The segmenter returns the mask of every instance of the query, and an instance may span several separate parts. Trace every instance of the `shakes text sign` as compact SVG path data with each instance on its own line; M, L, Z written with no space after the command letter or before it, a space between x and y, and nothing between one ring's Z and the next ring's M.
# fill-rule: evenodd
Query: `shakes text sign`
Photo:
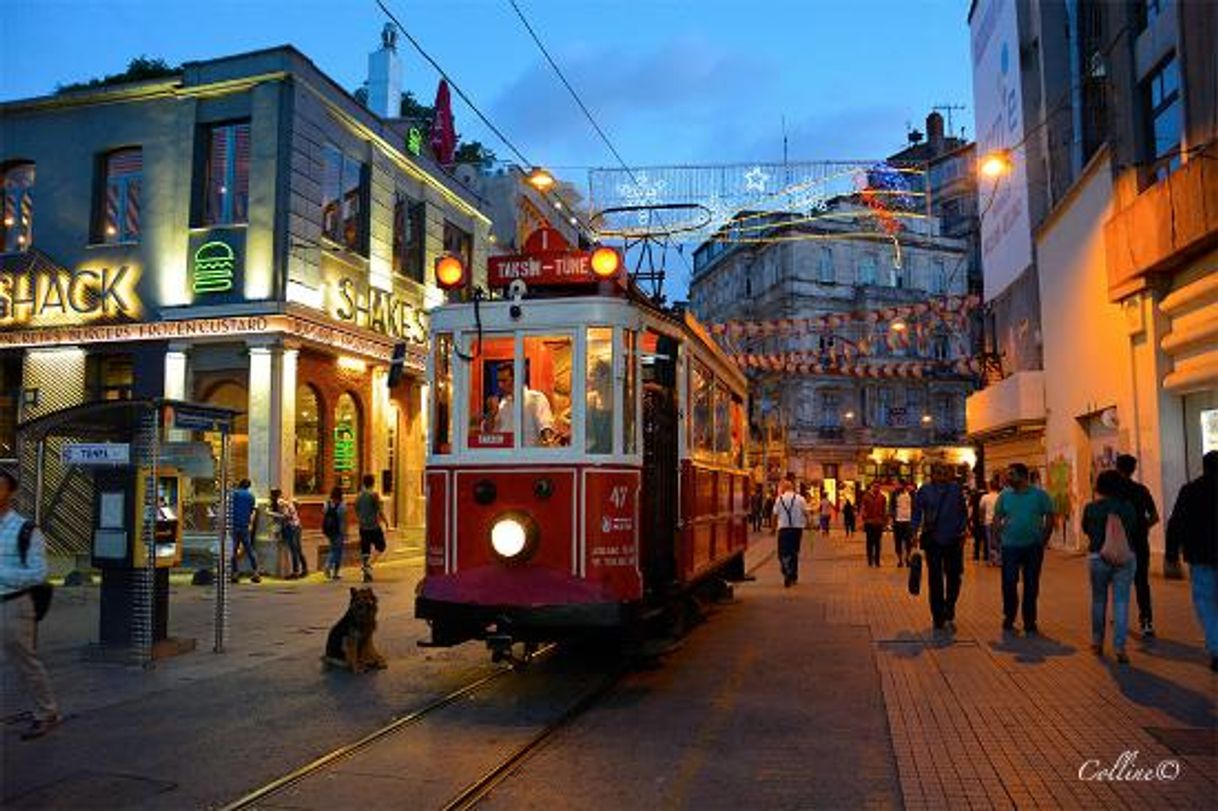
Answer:
M67 326L106 321L115 322L138 320L143 312L136 290L140 270L136 266L123 265L118 267L82 268L72 271L55 267L38 267L12 272L0 272L0 329L51 326Z

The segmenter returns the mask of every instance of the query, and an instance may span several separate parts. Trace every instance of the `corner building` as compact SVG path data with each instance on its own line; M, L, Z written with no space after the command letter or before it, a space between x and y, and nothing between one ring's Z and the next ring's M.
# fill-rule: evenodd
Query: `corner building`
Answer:
M299 499L306 528L319 528L324 497L335 484L354 493L363 474L372 473L386 498L389 520L401 528L421 528L424 520L422 475L426 426L424 364L429 342L427 309L441 299L431 271L441 253L457 253L470 269L484 267L490 222L473 199L424 155L411 154L403 127L372 114L291 46L185 64L178 74L160 80L103 87L0 104L0 154L4 195L0 266L0 457L14 455L16 423L95 399L166 396L227 406L242 411L233 444L232 475L251 479L260 497L277 487ZM404 381L391 391L387 385L388 364L398 342L407 345ZM205 521L207 496L198 493L192 514Z

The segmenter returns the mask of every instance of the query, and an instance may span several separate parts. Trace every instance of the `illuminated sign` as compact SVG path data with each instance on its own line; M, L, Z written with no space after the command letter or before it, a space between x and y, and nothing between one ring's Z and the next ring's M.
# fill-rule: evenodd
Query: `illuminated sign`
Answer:
M188 277L189 286L198 303L214 304L235 303L245 300L244 255L246 244L246 229L218 227L205 229L194 229L189 233L187 249L189 258Z
M195 293L227 292L233 289L236 258L232 247L221 241L209 241L200 246L194 253L192 272L192 288Z
M591 260L593 253L573 250L559 231L546 225L534 231L526 238L522 254L491 256L488 261L488 284L492 287L505 287L519 279L530 285L581 285L595 283L614 276L601 277L594 272Z
M421 347L426 345L428 340L428 327L422 306L394 292L379 289L347 276L334 277L329 286L330 314L338 320L369 329L394 339L410 342Z
M408 132L406 143L407 149L409 153L417 157L421 154L423 139L422 131L417 127L411 127Z
M0 327L43 326L80 324L104 319L127 320L138 319L143 311L135 289L140 275L137 267L124 265L114 268L65 270L61 268L45 267L13 272L0 272Z

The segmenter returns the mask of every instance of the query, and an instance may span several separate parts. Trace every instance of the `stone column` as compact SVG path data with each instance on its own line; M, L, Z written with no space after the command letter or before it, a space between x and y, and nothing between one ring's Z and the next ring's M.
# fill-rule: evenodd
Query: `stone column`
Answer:
M248 409L249 443L249 470L254 492L260 497L266 497L272 488L282 489L287 496L292 494L294 461L296 372L298 351L296 347L272 340L264 341L251 338L248 342L249 362Z

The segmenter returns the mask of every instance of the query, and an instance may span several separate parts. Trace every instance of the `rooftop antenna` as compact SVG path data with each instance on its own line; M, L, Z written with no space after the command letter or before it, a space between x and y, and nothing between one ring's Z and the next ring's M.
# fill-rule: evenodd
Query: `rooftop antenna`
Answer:
M953 111L963 111L968 108L964 105L958 104L943 103L932 106L934 111L943 111L946 115L947 124L945 131L950 134L955 131L953 124Z

